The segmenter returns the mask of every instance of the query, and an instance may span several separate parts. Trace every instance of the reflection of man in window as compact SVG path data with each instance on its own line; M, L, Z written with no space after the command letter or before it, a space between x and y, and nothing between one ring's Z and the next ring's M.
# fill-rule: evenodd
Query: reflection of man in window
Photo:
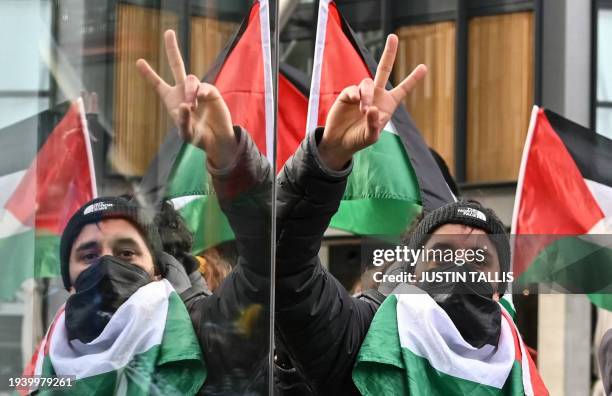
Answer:
M170 265L171 281L187 307L202 349L207 370L207 378L201 391L206 394L266 394L268 389L269 321L271 198L272 173L268 162L259 152L247 132L238 126L233 126L230 112L219 92L213 85L202 83L193 74L187 76L174 31L167 31L164 36L167 55L175 82L171 85L162 80L145 60L138 60L137 66L142 75L149 81L163 101L184 140L206 152L206 166L211 178L221 208L226 216L235 235L238 259L234 268L212 295L203 290L200 277L192 256L175 253L184 265L176 265L176 260Z
M72 383L64 389L75 394L113 394L119 389L124 389L126 393L193 394L202 386L206 373L198 343L185 307L169 282L162 277L167 273L166 262L153 216L133 201L120 197L106 197L92 200L79 209L69 221L61 237L60 250L61 273L65 288L71 293L65 305L61 308L25 374L45 377L72 376ZM175 375L182 371L190 372L190 376ZM175 343L176 338L181 338L185 342Z

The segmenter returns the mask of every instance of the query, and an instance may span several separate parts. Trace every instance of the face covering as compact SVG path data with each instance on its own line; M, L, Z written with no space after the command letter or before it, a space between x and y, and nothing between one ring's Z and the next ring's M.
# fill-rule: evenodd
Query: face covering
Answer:
M449 281L435 282L421 282L418 287L427 292L448 315L464 339L477 349L487 344L497 347L501 329L501 310L498 303L492 299L494 291L489 282L472 282L466 266L458 266L452 263L428 272L465 272L466 282L453 282Z
M152 278L148 273L138 266L125 262L112 256L102 256L96 264L92 264L77 277L74 285L76 293L70 296L66 302L65 315L65 323L69 340L77 339L84 343L90 342L99 336L118 308L133 294L141 287L151 282Z

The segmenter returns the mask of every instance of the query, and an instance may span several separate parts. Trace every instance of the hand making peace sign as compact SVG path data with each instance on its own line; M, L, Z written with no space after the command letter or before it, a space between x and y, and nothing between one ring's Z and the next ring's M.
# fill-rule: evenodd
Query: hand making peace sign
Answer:
M390 120L395 110L404 98L425 75L427 71L426 65L419 65L396 87L391 90L386 90L386 85L392 70L398 47L398 39L396 35L392 34L388 36L384 51L378 66L374 80L367 78L362 80L360 84L347 87L339 95L332 106L328 115L323 136L318 148L321 156L326 165L333 169L340 170L352 158L353 154L375 143L378 139L382 129Z
M202 83L194 74L186 75L185 68L174 31L168 29L164 35L166 54L175 82L174 86L169 85L160 77L144 59L139 59L136 64L140 73L150 82L164 103L179 130L181 137L186 141L206 151L209 159L214 166L221 167L230 162L237 144L233 130L230 112L218 90L212 84Z

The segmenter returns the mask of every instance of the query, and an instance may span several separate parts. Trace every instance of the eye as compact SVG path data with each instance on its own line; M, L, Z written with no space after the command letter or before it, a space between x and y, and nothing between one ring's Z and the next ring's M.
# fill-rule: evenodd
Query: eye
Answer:
M129 260L133 258L136 255L134 251L130 250L121 250L119 253L119 257L123 259Z
M488 260L484 259L485 260L474 260L472 264L479 268L484 268L488 266Z
M98 258L98 254L96 253L86 253L81 256L81 261L86 262L84 263L89 263L97 259Z

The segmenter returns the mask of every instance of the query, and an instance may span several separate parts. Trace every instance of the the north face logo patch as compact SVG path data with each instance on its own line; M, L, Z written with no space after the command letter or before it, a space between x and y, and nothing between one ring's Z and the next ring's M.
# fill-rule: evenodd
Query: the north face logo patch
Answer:
M97 203L90 205L86 208L85 209L83 213L85 215L96 212L106 210L112 207L113 205L112 203L98 202Z
M482 212L476 209L472 208L458 208L457 212L461 215L465 216L479 219L485 222L487 221L487 219L486 215Z

